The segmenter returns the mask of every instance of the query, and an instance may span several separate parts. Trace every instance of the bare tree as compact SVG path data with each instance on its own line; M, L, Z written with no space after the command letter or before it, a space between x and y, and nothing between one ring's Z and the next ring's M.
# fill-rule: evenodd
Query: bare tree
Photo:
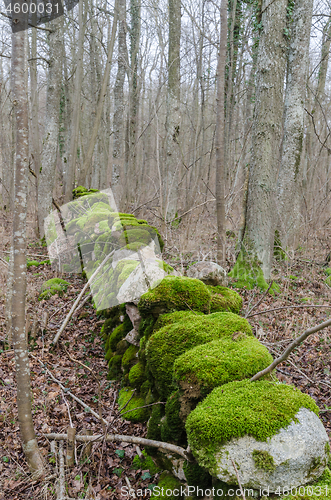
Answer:
M49 67L47 83L47 95L45 125L41 163L41 167L38 182L38 210L39 232L42 238L44 235L44 219L50 214L52 207L52 199L54 184L56 167L58 148L60 105L62 74L62 42L61 42L63 22L62 16L51 22L51 31L49 34Z
M31 407L31 395L29 361L25 328L26 280L26 224L27 202L27 183L29 158L28 129L28 103L26 87L26 69L27 51L26 36L22 19L13 24L12 45L12 64L11 68L13 101L16 120L16 144L14 214L13 221L13 269L12 302L12 325L17 387L17 397L18 417L24 453L33 476L38 478L44 475L44 465L38 446L34 431Z
M216 123L216 202L217 230L217 260L219 264L224 264L225 258L225 184L225 114L224 110L225 92L225 75L226 59L227 37L227 4L226 0L222 0L221 5L221 28L217 72L217 100Z
M303 142L304 110L304 105L306 93L305 84L307 74L309 53L309 46L313 5L313 0L297 0L294 4L289 47L285 101L284 112L285 116L280 168L278 179L278 212L283 243L286 247L296 234L298 226L300 208L299 201L299 186L301 157Z

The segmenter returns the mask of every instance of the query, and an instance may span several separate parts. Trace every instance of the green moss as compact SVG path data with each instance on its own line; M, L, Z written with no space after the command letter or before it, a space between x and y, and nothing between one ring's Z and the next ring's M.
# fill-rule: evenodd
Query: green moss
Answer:
M135 388L139 388L145 380L145 369L144 365L140 362L139 362L131 368L129 374L129 382L130 386Z
M272 472L276 467L273 456L267 451L265 450L253 450L252 455L255 465L258 469L261 469L267 471Z
M154 402L155 401L153 397L152 398L150 382L147 380L146 380L141 384L140 389L140 395L141 393L142 397L145 397L145 404L150 404Z
M326 268L324 271L327 276L331 276L331 268Z
M256 286L264 291L268 289L268 284L265 279L263 272L259 264L256 260L251 258L248 253L242 250L239 254L236 262L234 267L229 274L229 277L233 278L234 282L233 285L237 288L243 288L252 289ZM280 291L279 286L274 282L269 292L272 293L277 293Z
M112 380L115 379L119 379L122 374L121 367L122 355L114 355L109 361L108 365L109 369L108 374L108 379Z
M296 413L303 407L307 408L318 414L318 408L312 398L292 386L266 381L251 382L247 380L232 382L214 389L189 415L186 422L186 428L189 444L199 464L212 471L215 465L215 454L221 445L233 438L248 435L252 436L259 441L263 441L277 433L280 429L289 425L295 418Z
M168 274L172 274L174 270L174 268L165 262L161 260L157 259L156 260L158 263L159 268L164 270L164 272Z
M128 372L137 359L138 348L134 345L130 345L123 355L122 363L122 367L124 371L124 372Z
M281 497L281 500L331 500L331 470L327 467L322 475L318 480L308 485L297 488L292 488L293 494Z
M161 441L161 420L164 414L163 413L163 405L159 404L152 406L151 418L148 420L147 429L147 438L149 439Z
M171 394L168 398L165 407L165 413L166 419L162 422L161 427L161 435L162 441L167 442L172 442L181 445L186 445L186 438L185 427L180 417L180 397L179 390Z
M134 389L128 388L124 388L120 390L118 400L118 404L121 414L125 420L129 420L133 422L145 422L148 418L150 412L148 408L142 408L145 404L144 399L140 397L134 395L131 399Z
M140 458L139 455L136 455L133 460L132 465L132 469L137 470L141 469L142 470L149 470L150 474L153 476L161 471L160 469L155 463L152 457L147 454L146 450L142 451L143 458Z
M208 313L210 308L211 294L206 285L200 280L184 277L166 276L159 285L142 296L138 304L138 307L142 315L152 314L157 315L177 310L194 310Z
M120 324L114 329L109 338L108 345L111 350L115 351L117 346L118 342L124 338L126 334L125 329L123 324Z
M181 388L181 381L191 387L196 395L196 388L204 396L210 392L216 387L235 380L240 380L251 377L271 364L273 360L266 347L261 344L255 337L247 337L244 335L236 340L229 338L218 339L206 344L200 345L186 352L175 360L173 371L174 378Z
M38 298L40 300L44 300L49 298L57 293L60 295L64 295L62 294L67 291L67 287L70 286L68 282L59 278L53 278L49 280L45 282L44 282L41 288L41 292Z
M163 327L167 325L171 325L175 323L186 322L196 318L197 315L204 316L204 314L200 312L196 313L191 311L176 311L172 313L168 313L160 315L156 321L156 323L154 318L154 331L158 331Z
M183 484L169 472L163 472L160 477L160 479L158 483L157 488L150 498L154 500L155 499L160 499L165 498L169 500L178 500L184 497L180 494Z
M112 358L114 354L112 350L110 349L108 349L105 356L105 359L108 361Z
M331 287L331 277L330 275L327 279L326 277L325 283L330 287Z
M188 485L198 487L202 489L210 488L212 485L212 478L208 472L196 463L185 461L183 467L184 472Z
M123 268L123 269L119 275L118 279L117 280L117 285L119 289L122 285L134 270L139 264L139 262L135 261L130 261L130 262L126 264Z
M152 335L146 346L146 354L149 368L155 380L155 384L163 400L173 391L172 376L172 371L175 360L185 352L196 346L210 342L215 339L223 337L228 337L237 332L242 332L252 336L252 330L247 320L232 313L216 313L205 316L201 316L197 315L189 321L176 323L162 328Z
M138 228L133 228L129 231L130 230L123 231L123 232L118 238L118 242L121 247L134 243L138 242L143 244L144 245L148 245L151 241L151 237L149 232L143 229L136 227Z
M125 353L129 346L129 343L125 340L123 339L119 341L116 346L116 354L121 354L123 355Z
M27 266L28 268L32 266L37 266L35 267L39 266L39 261L33 260L27 260Z
M142 319L139 325L139 330L138 330L140 337L144 337L149 338L151 334L153 331L156 320L153 316L149 316L147 317Z
M210 313L216 312L227 311L239 314L242 307L242 299L238 293L228 288L220 286L215 286L215 287L206 285L212 294L210 308Z

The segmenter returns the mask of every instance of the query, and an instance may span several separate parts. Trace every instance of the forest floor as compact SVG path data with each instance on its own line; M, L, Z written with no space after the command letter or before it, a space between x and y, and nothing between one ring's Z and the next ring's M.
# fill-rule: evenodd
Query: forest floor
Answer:
M0 499L55 499L54 476L55 465L49 442L43 435L50 432L65 433L70 425L77 429L77 435L88 428L94 434L104 433L104 425L84 407L72 399L68 391L72 393L108 422L108 432L145 437L147 426L124 421L119 415L116 398L119 385L107 379L107 363L104 358L103 342L99 334L104 320L97 314L89 302L72 319L62 335L60 343L51 351L49 345L84 284L84 280L78 275L62 276L71 283L63 297L55 295L48 300L39 301L38 297L42 283L55 276L49 265L28 268L28 289L27 293L28 311L32 319L41 318L46 310L50 318L47 327L30 346L30 363L33 398L33 416L38 442L49 469L50 479L41 483L31 483L20 440L16 404L15 364L13 350L7 348L5 342L5 275L3 265L0 286L0 406ZM275 264L274 277L282 291L275 296L267 295L251 313L249 320L258 339L267 346L275 358L289 343L306 329L328 319L331 313L331 289L324 283L325 277L322 264L329 250L327 239L320 236L313 239L310 248L299 248L292 259ZM134 470L132 464L136 451L135 446L129 443L94 443L91 454L85 459L86 449L81 446L77 446L76 465L65 472L69 496L73 498L84 498L88 487L92 499L121 499L121 487L129 484L135 489L152 488L157 482L157 476L152 476L148 470ZM329 328L311 336L293 353L288 361L279 365L278 378L299 388L315 400L321 411L321 418L331 438L331 361L330 357L331 333ZM179 257L175 245L169 245L165 259L180 271L198 256L190 252ZM264 295L255 289L239 291L244 301L242 315L246 314ZM29 258L41 261L47 258L47 249L32 237L29 241ZM2 214L0 256L4 258L9 249L8 221ZM205 248L215 246L215 235L205 238ZM180 226L174 230L173 241L181 230ZM51 374L64 386L64 390L52 379ZM281 308L262 315L267 309ZM312 307L322 304L329 307ZM305 307L288 308L293 305Z

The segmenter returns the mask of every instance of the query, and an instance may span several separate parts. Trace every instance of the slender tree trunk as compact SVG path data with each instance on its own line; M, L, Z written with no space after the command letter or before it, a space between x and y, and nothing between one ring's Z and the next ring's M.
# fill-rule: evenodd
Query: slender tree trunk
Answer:
M95 117L87 151L84 160L83 166L79 175L79 184L83 184L92 166L92 158L96 143L102 115L104 102L106 96L109 79L110 69L111 67L117 28L118 8L118 0L116 0L114 10L114 15L111 33L109 29L108 36L108 40L107 59L99 95Z
M55 177L58 148L61 92L62 74L62 44L61 42L63 22L63 15L51 23L52 32L49 35L49 67L47 89L46 111L41 168L38 185L38 216L40 237L44 237L44 220L50 213L52 209L52 200Z
M280 169L278 179L278 210L282 240L286 247L297 232L299 219L299 188L298 183L303 141L304 107L306 91L305 87L308 64L310 35L313 5L313 0L297 0L294 4L293 17L288 59L288 68L285 101L285 117Z
M124 123L124 112L125 108L124 103L124 84L126 71L127 59L126 30L126 0L119 0L118 4L119 8L118 23L118 61L117 74L114 89L114 107L113 130L113 151L112 155L113 159L112 172L112 188L116 190L116 187L120 180L121 174L123 177L123 145Z
M27 47L24 30L14 32L14 30L20 27L20 20L14 27L12 36L12 91L17 130L16 135L15 187L13 229L13 254L14 258L13 273L12 318L13 343L15 354L15 361L17 388L17 397L18 417L23 447L27 462L34 477L38 478L44 476L44 466L35 435L32 418L29 362L25 329L26 274L26 230L27 192L29 155L28 132L28 104L25 81L25 62L27 58Z
M72 198L72 191L74 187L76 166L79 135L81 104L81 93L83 78L83 67L84 45L84 40L86 20L86 15L87 9L84 10L85 1L81 0L79 3L79 10L78 17L79 31L75 79L75 83L73 101L73 106L71 124L70 141L70 145L65 178L66 178L65 187L65 194L64 198L65 202L69 202Z
M225 193L224 185L225 183L225 115L224 105L225 99L225 74L226 56L227 34L227 4L226 0L221 0L221 28L219 50L217 72L217 98L216 121L216 137L215 141L216 151L216 205L217 227L217 260L220 265L224 265L225 261Z
M272 262L275 225L275 192L282 130L283 110L283 93L286 63L286 42L284 36L286 24L287 0L281 0L269 3L268 0L262 0L262 26L258 49L256 83L255 104L253 123L252 156L248 191L247 210L247 217L244 240L244 248L249 251L253 260L257 258L262 264L262 269L266 279L270 278Z
M39 98L37 72L37 28L32 28L30 56L31 59L30 64L30 86L31 116L31 124L30 128L31 132L30 149L31 155L33 159L33 165L36 176L34 180L35 199L37 203L38 195L38 183L39 173L41 165L40 144L39 121ZM36 202L35 208L36 228L37 236L39 236L38 225L38 207Z
M179 170L181 163L180 149L181 127L180 102L180 49L181 27L181 4L180 0L169 0L168 6L169 10L169 32L168 71L167 105L166 126L165 156L163 175L163 214L164 218L171 218L175 215L177 208Z

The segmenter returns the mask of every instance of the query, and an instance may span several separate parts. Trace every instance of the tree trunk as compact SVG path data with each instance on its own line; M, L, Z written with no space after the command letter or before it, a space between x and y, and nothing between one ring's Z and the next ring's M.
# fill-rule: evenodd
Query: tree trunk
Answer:
M39 478L44 475L44 468L42 459L35 436L32 418L29 362L25 329L26 272L26 220L27 206L28 160L29 153L28 134L28 105L25 81L25 62L27 58L27 46L25 42L25 32L20 25L21 20L13 27L12 42L12 92L16 122L16 147L14 213L13 224L13 252L14 258L13 277L12 314L13 343L15 354L15 361L17 388L17 397L18 417L23 447L27 462L34 477ZM14 30L21 27L21 31Z
M227 4L226 0L221 0L221 28L218 60L217 73L217 97L216 120L216 136L215 140L216 154L216 205L217 227L217 262L224 267L225 261L225 191L224 187L225 181L225 113L224 109L225 97L225 73L226 59L227 37Z
M39 95L38 90L37 67L37 28L31 28L32 32L31 40L30 59L31 57L30 66L30 88L31 116L31 122L30 127L31 133L30 148L30 152L33 159L33 168L36 175L34 179L35 200L37 201L38 197L38 180L41 163L40 146L39 119ZM35 207L36 227L37 236L39 236L38 225L38 207L36 203Z
M286 24L287 0L278 0L270 3L265 0L262 3L262 26L258 52L256 82L255 105L253 123L252 155L250 171L247 206L247 217L244 241L244 249L250 253L253 260L258 259L262 265L262 270L266 279L270 279L273 251L273 246L275 226L275 199L276 179L279 157L279 152L282 130L283 108L283 94L286 60L286 45L284 35Z
M71 122L70 141L70 146L67 164L67 168L65 178L65 194L64 198L65 202L69 202L72 198L72 191L74 187L76 166L80 122L81 102L81 93L83 78L83 67L84 45L84 40L86 20L86 15L87 9L84 10L85 1L81 0L79 3L79 10L78 17L79 31L77 55L75 81L72 116Z
M46 111L41 168L38 185L38 216L40 237L44 237L44 220L50 213L52 209L52 199L55 176L58 147L61 91L62 75L62 42L61 42L63 22L63 15L51 23L52 31L49 35L49 65L47 89Z
M124 84L126 71L127 57L126 34L126 0L119 0L118 5L119 10L118 21L118 66L116 79L114 89L114 107L113 130L113 151L112 155L113 159L112 172L112 188L116 190L116 187L120 180L120 176L123 175L123 144L124 122L124 112L125 108L124 103Z
M167 102L165 154L164 168L162 177L163 187L163 207L161 207L165 219L174 217L177 209L178 187L179 169L181 164L180 149L181 124L180 107L180 49L181 27L181 4L180 0L169 0L168 6L169 10L169 23L168 76Z
M293 18L288 59L287 81L285 99L285 117L280 169L278 179L278 210L282 242L286 247L297 231L299 219L299 190L298 182L303 140L304 107L306 92L305 87L308 65L310 36L313 4L313 0L298 0L294 3Z
M87 176L91 168L92 162L92 158L96 143L102 115L104 102L106 96L113 53L116 35L118 12L118 0L116 0L114 10L113 25L112 23L111 35L109 29L108 35L108 39L107 60L105 68L100 91L97 106L96 112L91 135L82 168L79 175L79 184L84 184Z

